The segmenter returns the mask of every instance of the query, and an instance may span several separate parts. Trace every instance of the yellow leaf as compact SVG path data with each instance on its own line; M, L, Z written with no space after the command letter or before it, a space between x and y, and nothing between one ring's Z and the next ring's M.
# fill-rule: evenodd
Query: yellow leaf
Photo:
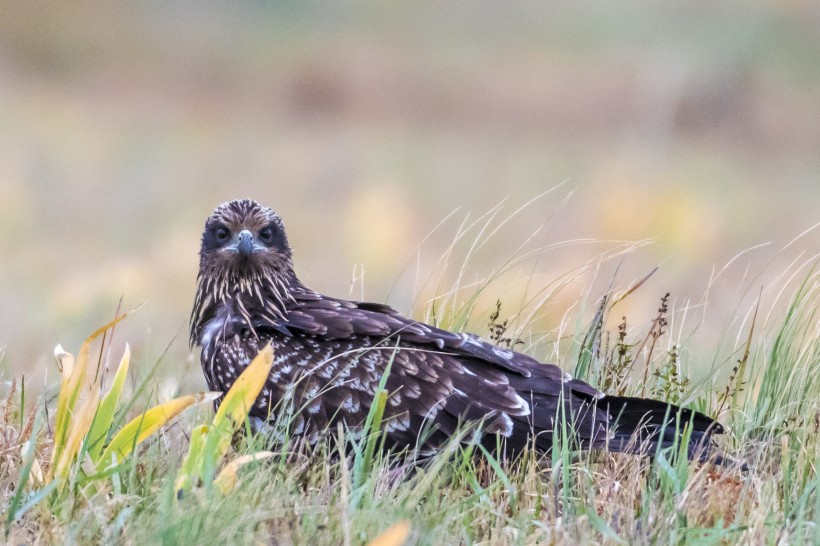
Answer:
M70 410L69 405L72 393L74 389L70 386L74 368L74 356L63 349L59 344L54 351L54 355L60 369L62 377L59 391L56 411L54 441L54 447L52 453L52 468L59 454L62 450L67 434L67 421Z
M380 535L376 537L368 543L368 546L402 546L407 539L411 530L411 522L408 520L402 520L395 523Z
M127 313L117 317L91 334L82 344L76 359L71 354L65 352L59 344L55 350L55 355L62 368L62 378L56 412L55 422L54 445L52 453L52 469L59 459L63 457L63 451L69 436L69 422L75 420L74 409L78 399L85 386L90 348L93 341L102 335L109 329L126 317ZM93 385L87 385L94 391Z
M91 343L122 320L127 317L128 313L124 313L98 329L87 338L83 343L77 356L77 362L81 362L85 366L88 360Z
M118 462L128 455L136 446L184 410L197 403L214 400L217 395L213 393L201 393L194 395L186 395L169 401L149 409L125 425L112 439L100 458L96 462L100 471L112 461L112 453Z
M214 462L226 452L233 434L245 420L269 376L273 361L273 350L269 343L260 352L234 382L221 403L214 418L206 453Z
M213 423L216 427L220 426L225 419L229 419L234 423L243 423L248 412L252 407L269 376L273 361L273 350L269 343L257 355L235 381L226 394L216 413Z
M269 376L273 361L273 351L269 343L251 362L239 376L225 395L209 428L199 436L192 436L192 442L175 483L177 495L191 486L195 478L206 481L209 485L213 483L216 468L220 459L228 450L233 434L245 420L249 411L252 407ZM231 478L229 469L221 483L229 487Z
M58 479L67 477L69 469L77 455L91 425L95 415L99 398L99 393L97 389L93 389L89 395L77 409L71 417L66 440L64 444L56 455L57 461L53 469L53 476Z
M265 459L274 455L274 453L269 451L263 451L255 453L241 456L233 460L224 467L214 481L214 483L220 490L222 494L226 494L233 490L238 480L237 473L239 468L251 462Z

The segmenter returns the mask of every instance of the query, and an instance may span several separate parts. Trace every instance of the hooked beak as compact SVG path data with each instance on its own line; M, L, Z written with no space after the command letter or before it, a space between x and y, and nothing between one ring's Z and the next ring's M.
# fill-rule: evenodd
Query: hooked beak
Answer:
M233 250L241 256L246 257L252 254L256 246L254 243L253 234L248 230L242 230L238 235L235 243L227 249Z
M238 234L237 245L237 252L241 255L245 256L249 256L253 251L254 245L253 236L251 232L247 230L243 230Z

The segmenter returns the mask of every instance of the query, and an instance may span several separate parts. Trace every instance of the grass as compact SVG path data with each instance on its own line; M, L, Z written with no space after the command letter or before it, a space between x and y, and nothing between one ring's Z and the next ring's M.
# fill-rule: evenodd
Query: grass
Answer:
M140 409L161 402L143 388L153 370L119 403L123 374L115 374L112 388L117 400L96 406L71 389L31 401L23 383L10 384L0 411L0 489L6 540L11 543L244 544L717 544L820 544L820 477L820 275L811 261L791 267L777 288L770 309L758 300L737 327L736 341L713 355L692 355L681 332L688 307L678 308L668 294L660 296L657 315L637 320L620 314L621 302L644 283L640 280L620 291L612 289L594 304L579 300L576 319L569 315L553 333L537 333L533 320L558 291L579 278L578 270L548 286L524 290L517 308L483 293L494 282L550 250L521 248L487 279L468 282L462 267L454 287L447 290L435 275L420 284L433 284L437 295L421 314L444 327L460 328L489 316L489 339L536 355L546 349L559 354L562 365L584 379L616 393L665 397L718 416L729 427L721 449L732 458L749 464L745 472L738 463L721 466L691 463L669 451L652 461L627 455L575 452L566 434L557 434L551 454L528 452L515 461L497 460L472 442L467 428L451 440L443 453L417 466L381 450L381 419L386 393L379 393L362 434L339 427L313 449L288 439L273 445L253 433L235 437L232 450L226 440L242 422L247 401L254 397L250 383L215 417L200 407L162 425L149 440L132 431L127 449L109 465L98 454L108 453L128 417L139 428L148 412ZM459 230L459 239L468 241L467 261L492 231L494 212ZM714 359L733 369L723 380L717 368L706 380L690 380L691 362ZM594 271L601 261L616 258L635 245L620 245L577 269ZM72 437L71 428L84 410L92 433ZM103 382L99 370L87 379L98 393ZM103 408L105 427L93 420L94 408ZM101 343L98 362L103 363L109 347ZM89 360L88 346L79 353ZM92 440L102 436L107 447Z

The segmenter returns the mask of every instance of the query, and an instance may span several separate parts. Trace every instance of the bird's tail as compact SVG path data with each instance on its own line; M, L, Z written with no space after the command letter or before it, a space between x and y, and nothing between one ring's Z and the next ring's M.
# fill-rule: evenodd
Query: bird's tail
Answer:
M611 418L612 425L606 447L609 451L652 455L663 449L680 446L686 440L686 455L691 460L705 460L711 456L714 449L712 435L723 433L723 427L715 420L699 412L661 401L632 397L607 396L598 402L598 406L606 408Z

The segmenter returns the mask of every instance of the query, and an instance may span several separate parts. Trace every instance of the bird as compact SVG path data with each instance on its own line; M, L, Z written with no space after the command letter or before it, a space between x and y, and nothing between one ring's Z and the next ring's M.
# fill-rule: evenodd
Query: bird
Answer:
M546 454L560 435L568 433L577 449L646 454L685 443L687 458L705 460L714 443L712 436L723 432L721 424L705 414L660 400L609 395L554 365L489 342L471 333L453 332L409 318L385 304L349 300L327 296L305 286L294 271L293 255L282 219L273 210L250 199L236 199L217 206L206 221L201 241L195 300L190 319L190 345L201 347L200 361L209 389L225 393L258 352L270 344L274 357L270 373L248 416L258 430L287 414L289 434L313 446L341 424L351 430L361 430L379 391L387 391L381 424L387 449L433 456L465 427L474 427L470 440L507 459L530 448Z

